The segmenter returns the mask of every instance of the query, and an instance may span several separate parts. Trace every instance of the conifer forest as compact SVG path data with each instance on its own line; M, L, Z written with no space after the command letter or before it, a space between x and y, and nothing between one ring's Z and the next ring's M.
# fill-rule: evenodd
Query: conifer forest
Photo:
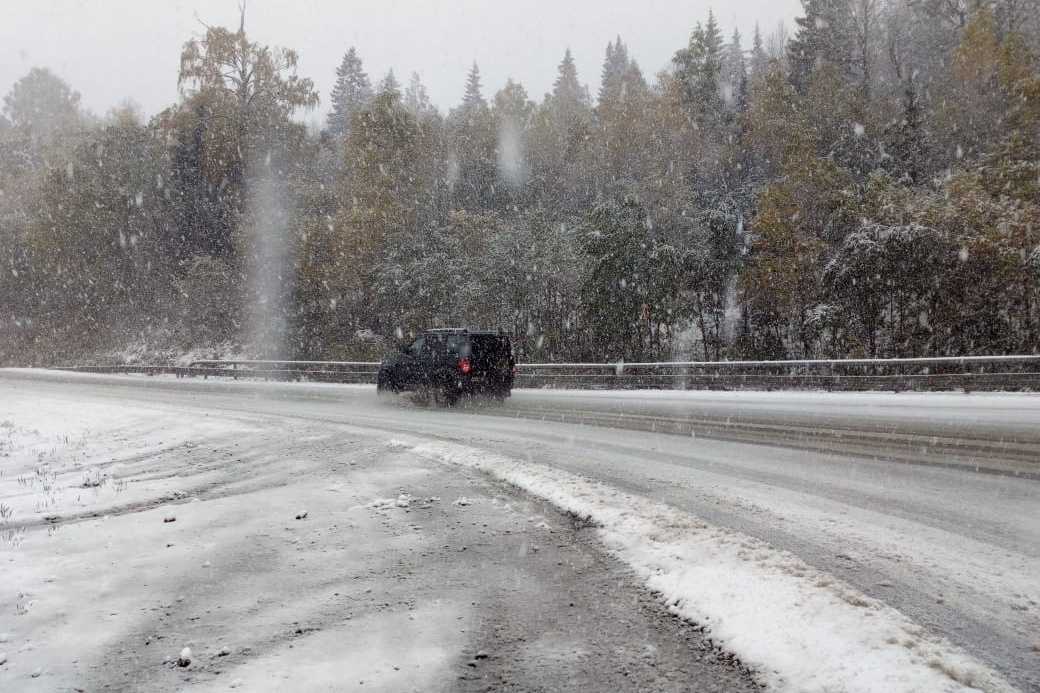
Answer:
M165 78L180 85L178 102L151 117L129 104L102 116L86 112L74 87L45 67L30 69L3 97L0 119L0 365L51 365L121 358L135 350L153 361L207 349L281 359L368 360L421 329L440 326L499 327L512 335L519 362L572 362L942 356L1040 353L1040 2L1036 0L805 0L795 23L742 36L707 14L663 70L648 75L620 36L606 45L600 75L580 75L563 45L550 93L532 95L521 83L485 84L478 63L458 78L461 101L446 110L433 106L418 76L368 75L362 54L345 45L333 92L321 100L292 47L263 46L250 39L248 21L186 37L180 61Z

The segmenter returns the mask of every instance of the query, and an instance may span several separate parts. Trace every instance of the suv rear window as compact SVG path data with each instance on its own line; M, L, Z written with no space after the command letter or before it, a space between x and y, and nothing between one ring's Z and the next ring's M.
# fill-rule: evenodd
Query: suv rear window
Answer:
M504 336L482 335L474 335L471 337L473 353L473 357L479 359L506 356L510 355L510 348L508 338Z

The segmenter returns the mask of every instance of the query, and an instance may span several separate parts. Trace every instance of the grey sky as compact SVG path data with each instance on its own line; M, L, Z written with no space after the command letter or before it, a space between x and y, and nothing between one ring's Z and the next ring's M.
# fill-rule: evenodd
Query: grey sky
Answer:
M607 42L619 34L649 78L666 65L676 50L687 43L691 30L713 8L726 40L738 27L748 47L756 19L767 36L781 20L790 27L801 8L799 0L732 0L724 3L699 0L507 0L247 0L246 30L253 41L295 49L300 55L299 73L314 80L323 102L307 119L321 119L328 108L328 97L342 54L355 45L373 82L392 68L403 85L413 71L418 72L434 103L443 110L459 103L467 73L475 59L480 67L485 96L490 97L510 77L520 81L536 101L549 90L566 47L572 48L582 81L595 93ZM237 26L239 0L0 0L0 94L7 94L14 83L34 66L47 66L82 94L84 106L101 115L126 98L134 99L149 116L177 100L176 78L181 47L193 34L203 31L200 20L210 25Z

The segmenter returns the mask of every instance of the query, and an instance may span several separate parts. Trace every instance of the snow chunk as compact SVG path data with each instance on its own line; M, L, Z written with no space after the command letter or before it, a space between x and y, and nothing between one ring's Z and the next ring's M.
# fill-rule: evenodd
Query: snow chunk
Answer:
M385 498L377 499L369 503L367 507L379 510L388 510L398 508L408 508L416 499L408 493L402 493L396 498Z

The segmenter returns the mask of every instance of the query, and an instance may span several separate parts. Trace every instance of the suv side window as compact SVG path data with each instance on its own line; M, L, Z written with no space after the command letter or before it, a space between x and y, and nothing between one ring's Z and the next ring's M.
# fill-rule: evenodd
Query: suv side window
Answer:
M428 336L422 348L421 353L422 357L426 359L436 359L444 355L444 338L438 334L433 336Z
M422 349L425 343L425 337L419 337L412 342L405 350L405 354L406 353L412 356L419 356Z
M469 356L468 341L465 336L459 335L448 335L445 340L445 351L447 355L464 358Z

